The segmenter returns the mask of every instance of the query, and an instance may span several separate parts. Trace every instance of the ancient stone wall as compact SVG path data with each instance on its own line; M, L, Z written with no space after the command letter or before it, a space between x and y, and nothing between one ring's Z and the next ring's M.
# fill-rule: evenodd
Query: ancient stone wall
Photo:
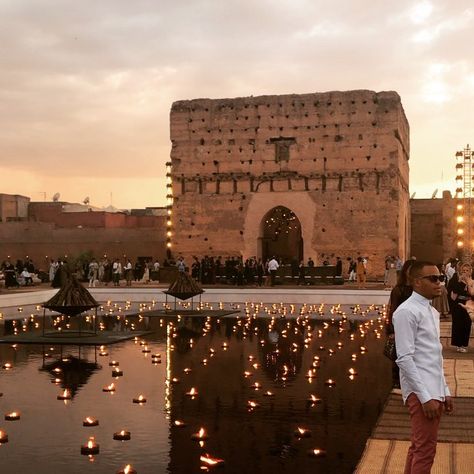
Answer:
M456 241L455 199L453 199L449 191L444 191L442 199L413 199L410 201L411 213L411 254L420 260L428 260L437 263L444 263L450 258L457 256Z
M386 254L405 256L408 252L409 227L408 190L409 127L398 94L393 92L360 91L318 93L301 95L267 96L217 100L201 99L175 102L172 107L170 121L172 147L171 156L173 188L173 251L184 256L197 255L260 255L259 240L262 236L262 219L274 206L286 206L295 213L301 224L305 259L310 256L318 262L328 256L368 256L372 274L383 272L383 261Z

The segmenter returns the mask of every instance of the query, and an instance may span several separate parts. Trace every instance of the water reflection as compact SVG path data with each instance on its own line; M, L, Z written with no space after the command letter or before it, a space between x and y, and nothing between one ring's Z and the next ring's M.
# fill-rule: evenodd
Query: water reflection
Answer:
M86 468L91 473L115 472L129 462L140 473L158 472L183 473L202 472L202 467L214 469L204 458L225 460L220 472L231 473L352 472L390 389L390 364L381 356L382 342L378 337L382 322L335 320L317 321L304 315L288 319L280 308L270 308L268 318L256 318L244 311L239 317L214 318L210 317L104 317L101 323L106 327L146 329L153 332L143 340L151 352L143 352L142 339L130 341L107 347L108 355L97 360L97 349L84 347L79 355L72 346L63 355L59 349L36 346L0 346L0 362L13 362L13 369L2 374L0 409L7 412L18 408L28 414L9 430L9 443L0 447L4 470L19 470L24 473L49 472L76 473ZM100 444L100 452L91 464L79 454L79 447L92 435ZM66 406L56 401L58 388L44 379L45 372L51 380L61 378L61 387L72 390L73 400ZM131 431L132 439L127 444L113 440L113 434L121 430ZM124 376L112 380L110 361L117 361ZM100 420L100 426L83 428L83 419L90 415ZM103 393L101 388L113 382L117 386L114 394ZM146 396L147 404L134 404L132 400L140 394ZM191 439L201 428L205 430L206 439ZM298 428L304 428L311 436L295 436ZM328 378L336 381L334 386L325 385ZM349 367L358 373L350 378ZM48 431L48 437L41 435L41 429ZM39 331L34 325L26 330ZM197 395L187 395L194 388ZM315 456L314 448L322 451Z

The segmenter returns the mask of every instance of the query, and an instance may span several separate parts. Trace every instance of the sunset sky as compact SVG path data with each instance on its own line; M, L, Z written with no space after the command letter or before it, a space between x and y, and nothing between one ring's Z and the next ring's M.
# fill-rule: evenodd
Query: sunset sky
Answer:
M474 147L474 55L472 45L474 30L474 4L468 0L418 1L311 0L0 0L0 121L0 192L30 196L33 200L48 200L58 191L63 201L80 202L88 195L92 205L126 208L165 205L165 163L169 158L169 111L174 100L210 97L214 98L361 89L398 91L411 127L410 193L416 192L416 197L430 197L436 188L454 190L455 154L469 143Z

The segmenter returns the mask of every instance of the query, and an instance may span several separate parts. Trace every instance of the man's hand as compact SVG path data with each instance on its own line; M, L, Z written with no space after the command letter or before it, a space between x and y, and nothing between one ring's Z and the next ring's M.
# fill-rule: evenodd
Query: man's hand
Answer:
M449 415L453 413L453 404L452 397L448 396L445 397L444 405L445 413Z
M426 417L430 420L440 416L440 402L436 400L432 399L427 402L423 404L422 405L423 411Z

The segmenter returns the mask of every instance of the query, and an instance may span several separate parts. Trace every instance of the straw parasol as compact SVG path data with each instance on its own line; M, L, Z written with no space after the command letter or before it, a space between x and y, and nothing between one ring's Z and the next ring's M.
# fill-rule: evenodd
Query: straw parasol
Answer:
M90 309L99 307L99 303L95 300L88 290L81 285L75 276L71 276L63 287L49 300L42 304L43 308L48 309L69 316L77 316ZM44 333L44 323L43 325L43 335Z

